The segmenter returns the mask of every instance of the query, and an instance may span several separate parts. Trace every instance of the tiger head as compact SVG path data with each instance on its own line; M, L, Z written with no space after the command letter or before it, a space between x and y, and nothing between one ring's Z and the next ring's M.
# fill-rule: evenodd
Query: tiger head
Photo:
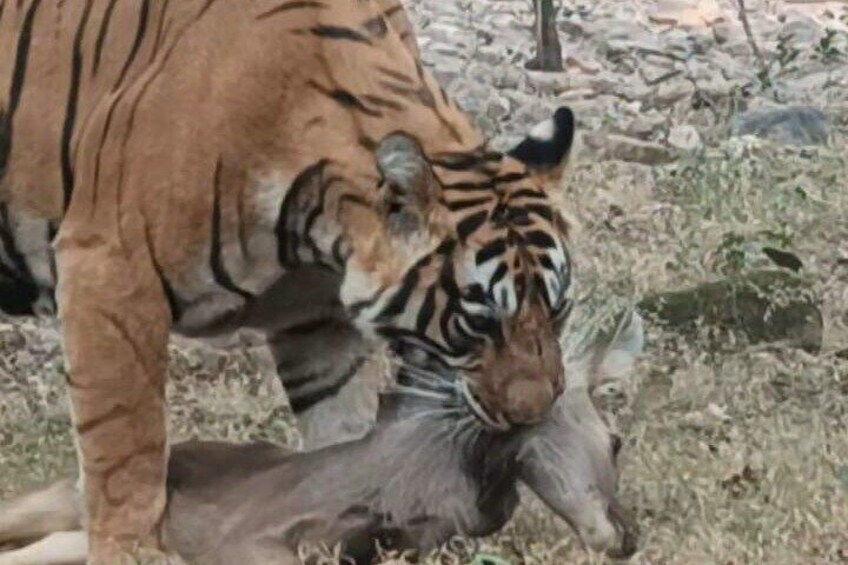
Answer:
M569 108L560 108L551 119L538 127L509 153L492 152L484 146L472 151L426 154L417 140L403 133L388 135L375 151L388 237L398 243L404 267L388 291L377 292L372 300L360 302L356 317L368 319L375 332L388 340L401 362L404 385L438 394L451 390L487 426L505 430L514 424L531 424L543 418L566 385L559 336L570 309L571 263L566 245L568 228L555 203L561 177L574 137L574 116Z

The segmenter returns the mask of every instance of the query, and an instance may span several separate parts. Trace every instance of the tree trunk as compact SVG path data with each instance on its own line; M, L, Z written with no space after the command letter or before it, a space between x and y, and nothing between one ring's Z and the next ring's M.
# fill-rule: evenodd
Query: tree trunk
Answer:
M526 67L531 70L555 72L563 70L562 52L558 34L555 23L557 11L553 0L534 0L535 16L535 32L537 47L536 57L527 63Z

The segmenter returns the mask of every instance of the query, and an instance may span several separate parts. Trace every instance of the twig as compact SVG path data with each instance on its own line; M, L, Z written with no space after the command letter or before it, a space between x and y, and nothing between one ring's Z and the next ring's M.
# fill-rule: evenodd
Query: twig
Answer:
M641 77L647 86L656 86L683 74L683 70L673 70L668 72L657 78L650 80L646 77L644 72L640 67L639 72Z
M768 80L769 67L754 37L747 15L745 4L745 0L737 0L739 7L739 17L745 32L750 46L760 66L763 80Z

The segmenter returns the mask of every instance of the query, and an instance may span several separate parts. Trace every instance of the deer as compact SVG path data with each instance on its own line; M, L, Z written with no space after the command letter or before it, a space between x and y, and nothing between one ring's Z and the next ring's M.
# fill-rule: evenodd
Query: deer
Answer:
M480 537L494 534L509 521L519 504L518 484L523 483L574 530L586 548L620 559L632 557L638 546L638 532L617 498L620 439L612 433L595 405L591 393L599 383L630 373L645 341L639 314L629 313L610 335L602 335L565 360L572 379L543 422L499 433L479 425L456 392L444 392L452 383L443 377L397 374L397 385L381 394L375 423L366 436L301 453L266 442L238 444L196 440L175 444L169 464L167 512L158 532L167 551L190 565L300 564L299 552L306 543L335 547L348 563L371 563L381 549L426 553L457 535ZM87 548L82 499L74 479L66 479L0 506L0 543L17 547L0 555L0 565L84 565Z

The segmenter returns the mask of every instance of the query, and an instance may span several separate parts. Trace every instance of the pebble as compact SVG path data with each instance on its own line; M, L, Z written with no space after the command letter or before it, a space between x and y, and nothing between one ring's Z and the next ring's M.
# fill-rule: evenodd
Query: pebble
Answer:
M517 137L564 103L579 109L579 126L604 135L623 135L597 150L641 162L662 162L703 143L700 132L712 127L727 127L726 121L716 123L716 109L752 83L757 66L733 2L722 0L641 0L596 2L565 2L557 21L563 44L565 71L561 73L527 72L522 65L535 54L532 3L526 0L418 0L406 3L418 31L426 63L449 92L497 142ZM848 64L824 64L813 50L829 26L838 31L834 45L848 45L848 28L817 5L795 5L775 10L761 10L754 4L747 15L766 58L774 61L782 34L792 33L792 39L782 41L803 51L791 69L781 69L777 91L786 107L810 104L823 90L834 103L848 99ZM770 133L758 135L793 143L819 143L832 133L819 116L799 127L770 126ZM771 94L754 92L745 102L751 107L761 106ZM697 92L714 104L693 106ZM735 132L745 131L741 117L734 121Z
M701 136L695 127L690 125L685 124L675 126L670 129L667 141L669 146L680 151L689 152L693 151L702 145Z

